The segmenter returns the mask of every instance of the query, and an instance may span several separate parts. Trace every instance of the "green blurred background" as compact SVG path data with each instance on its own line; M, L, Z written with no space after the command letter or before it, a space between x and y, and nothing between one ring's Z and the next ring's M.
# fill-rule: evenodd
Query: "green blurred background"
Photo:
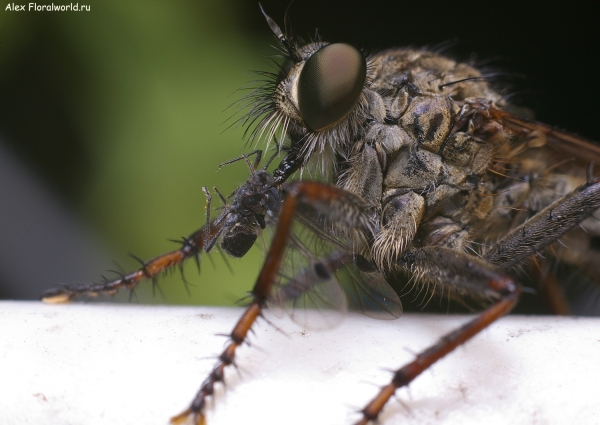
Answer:
M112 259L129 271L137 266L127 255L128 251L145 260L177 247L167 240L189 235L203 224L205 199L200 187L216 185L228 194L247 177L247 168L240 162L217 171L218 164L250 150L242 140L243 128L227 128L234 109L226 109L242 95L235 91L254 78L249 71L269 69L267 55L273 54L273 38L254 1L105 1L89 3L90 12L0 12L0 157L5 159L0 171L0 298L35 298L42 290L59 282L87 282L112 268ZM495 58L494 67L528 76L527 81L511 81L521 103L534 109L542 120L598 140L600 135L595 119L600 83L596 75L599 32L594 26L592 12L547 2L541 7L513 2L502 4L451 4L439 1L413 2L367 2L297 0L290 10L295 33L307 38L317 27L328 41L348 41L362 47L382 48L397 45L429 45L458 38L459 42L450 52L458 58ZM188 297L178 274L160 280L167 302L191 304L230 304L250 289L261 262L261 253L256 248L243 260L230 260L235 274L231 274L218 255L212 255L215 266L204 258L201 276L188 264L185 277L195 286ZM282 25L286 2L263 2L267 12ZM137 293L140 302L163 302L162 297L153 297L147 283Z

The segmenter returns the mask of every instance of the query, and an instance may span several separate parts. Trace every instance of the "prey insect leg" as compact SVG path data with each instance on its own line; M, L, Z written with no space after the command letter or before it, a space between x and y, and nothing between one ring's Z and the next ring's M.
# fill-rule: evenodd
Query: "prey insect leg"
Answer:
M215 385L224 381L224 370L234 363L237 349L246 341L248 333L265 308L281 265L290 236L295 214L300 204L309 204L319 210L327 211L331 215L343 214L345 218L345 224L355 229L366 231L370 230L367 220L361 210L362 204L360 198L338 188L314 182L296 182L286 186L287 195L281 209L276 231L263 266L251 293L252 300L238 321L229 335L230 341L219 357L217 363L202 384L198 392L189 407L181 413L171 418L171 423L175 425L181 424L191 416L195 425L202 425L206 424L205 411L207 398L213 396Z
M520 285L505 275L502 270L507 270L530 255L543 249L600 208L600 180L594 180L585 184L548 206L522 225L516 228L499 241L480 259L460 252L438 247L426 247L409 251L400 258L399 265L427 279L456 288L468 295L495 297L500 299L475 318L456 330L445 335L438 342L422 352L410 363L395 371L391 382L381 388L379 392L366 407L361 410L362 417L356 424L364 425L377 419L386 403L398 389L407 385L430 366L510 311L518 301L520 293Z

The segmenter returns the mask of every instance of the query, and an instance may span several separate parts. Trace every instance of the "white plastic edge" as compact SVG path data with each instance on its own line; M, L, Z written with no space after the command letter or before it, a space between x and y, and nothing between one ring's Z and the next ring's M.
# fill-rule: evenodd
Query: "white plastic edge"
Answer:
M213 365L226 339L215 334L229 332L243 310L229 308L149 306L94 304L47 305L41 303L0 301L0 424L111 424L168 424L169 417L185 409ZM585 424L600 423L600 319L513 316L504 318L416 379L408 390L400 390L381 415L381 424ZM379 321L351 313L337 328L318 332L301 329L288 319L271 318L279 330L261 320L251 338L252 346L240 349L237 361L240 372L227 371L227 391L218 390L214 407L208 408L208 425L233 424L351 424L360 417L356 413L392 375L387 371L404 365L417 352L466 321L470 316L406 315L395 321Z

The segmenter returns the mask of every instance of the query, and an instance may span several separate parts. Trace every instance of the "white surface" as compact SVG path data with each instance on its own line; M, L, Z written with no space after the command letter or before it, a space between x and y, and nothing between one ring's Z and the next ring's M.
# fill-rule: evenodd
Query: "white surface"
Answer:
M91 304L49 305L32 302L4 302L0 302L0 424L167 424L170 416L185 409L210 369L226 340L215 333L228 333L242 311L238 309ZM410 389L396 393L410 411L394 400L385 408L381 424L600 424L600 319L589 319L517 316L505 318L415 380ZM215 409L209 409L208 425L231 424L348 424L359 418L356 413L391 376L385 369L396 369L412 358L411 353L424 348L467 319L454 316L407 315L396 321L379 321L358 315L349 315L339 328L321 332L305 331L286 319L274 319L286 335L262 321L255 328L252 347L242 347L237 360L241 373L230 370L227 376L228 391L217 393Z

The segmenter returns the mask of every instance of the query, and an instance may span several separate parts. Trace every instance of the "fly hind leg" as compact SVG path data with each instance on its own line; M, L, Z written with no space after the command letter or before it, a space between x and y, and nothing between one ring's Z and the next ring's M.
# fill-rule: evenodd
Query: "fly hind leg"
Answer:
M531 255L540 251L587 218L600 208L600 179L595 179L579 187L572 192L554 202L521 225L513 230L488 250L483 256L486 260L504 269L509 269Z
M379 392L361 411L362 417L356 424L363 425L376 420L387 402L399 388L407 386L419 375L440 359L506 314L517 304L520 293L520 285L507 276L503 270L509 270L532 254L540 251L587 218L600 207L600 180L596 179L585 184L548 206L522 225L514 229L487 251L482 259L445 248L429 247L411 250L403 255L398 262L400 266L414 273L423 280L433 282L459 291L467 295L491 298L497 301L479 315L459 328L447 334L436 343L416 356L412 362L395 371L391 382L381 388Z
M520 286L496 267L483 260L448 248L426 247L412 250L404 254L399 262L402 267L410 270L424 282L432 282L458 293L467 294L481 298L493 299L497 301L474 319L454 331L447 334L436 343L416 356L414 360L394 372L392 380L380 389L379 393L361 410L362 418L355 424L364 425L377 419L387 401L394 395L397 389L406 386L437 361L471 338L496 320L509 312L517 304L520 293Z

